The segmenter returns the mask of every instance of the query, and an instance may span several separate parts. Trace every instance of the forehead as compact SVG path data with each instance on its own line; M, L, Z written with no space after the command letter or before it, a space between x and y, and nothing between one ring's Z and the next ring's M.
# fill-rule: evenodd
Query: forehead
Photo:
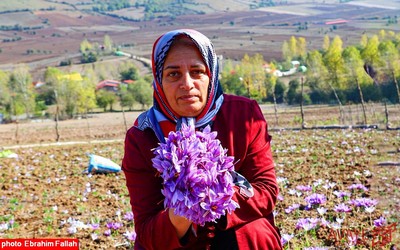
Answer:
M182 34L183 35L180 35L176 36L171 44L171 48L178 46L193 46L197 47L194 42L191 38L187 36Z
M174 63L174 60L180 59L179 60L185 59L185 61L197 61L201 60L204 63L205 60L200 52L200 51L194 42L188 37L185 36L181 38L174 40L174 41L168 51L165 59L164 64L166 63L171 64L169 63Z

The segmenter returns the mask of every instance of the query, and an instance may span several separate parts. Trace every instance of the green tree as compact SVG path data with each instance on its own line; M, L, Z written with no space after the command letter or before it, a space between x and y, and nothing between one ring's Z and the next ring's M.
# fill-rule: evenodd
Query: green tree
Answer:
M345 66L346 72L346 78L348 82L348 86L351 86L354 81L356 84L360 99L361 104L363 110L364 124L367 124L367 119L366 115L365 106L364 96L362 91L361 84L368 81L367 75L365 74L363 66L364 64L359 50L354 46L349 46L343 50L343 56L346 67Z
M365 63L374 67L374 68L378 68L382 66L383 64L380 58L379 49L378 50L379 44L379 39L377 35L375 35L368 39L366 46L362 49L361 55Z
M14 101L17 102L23 106L27 118L29 118L31 114L34 110L35 104L35 94L33 90L32 78L28 66L22 64L17 66L17 68L12 71L10 79L10 88L14 93Z
M282 56L285 61L291 61L293 57L293 55L290 50L289 45L290 44L286 41L285 40L282 44Z
M102 89L99 89L101 90L97 91L96 96L97 105L102 108L103 108L105 112L108 106L109 106L109 111L113 111L113 105L118 101L118 97L116 93Z
M335 36L326 52L323 57L324 63L327 69L328 73L328 83L332 90L339 105L340 113L340 119L343 123L343 112L342 103L337 93L336 88L343 89L345 81L340 76L344 74L344 62L342 57L342 53L343 49L342 46L343 42L339 36Z
M103 42L104 50L107 52L112 52L113 46L113 42L109 35L105 35L104 38Z
M135 64L129 61L125 61L127 62L121 64L119 69L120 75L120 79L121 81L128 80L138 80L139 78L139 71Z
M326 36L325 34L322 47L324 52L325 52L329 49L330 45L330 38L327 34Z
M389 76L392 80L396 90L397 94L398 101L400 104L400 94L399 85L397 80L400 76L400 60L399 49L396 48L394 43L390 40L386 40L386 41L381 42L378 47L379 53L382 60L385 64L385 66L383 69L384 73Z
M11 117L11 111L10 109L12 105L11 91L9 87L9 82L10 78L9 74L1 70L0 71L0 113L5 112L3 111L8 112L8 113Z
M299 95L298 90L299 84L298 80L291 80L289 83L289 89L288 89L286 98L289 105L294 105L292 104L298 103L297 100Z
M361 37L360 42L361 48L364 49L367 45L368 41L368 37L367 34L363 34Z
M81 42L80 47L80 51L82 54L86 54L87 52L91 51L93 47L91 43L86 39L85 39Z
M87 116L87 113L91 110L96 107L96 99L95 88L94 84L90 79L89 77L84 77L80 84L77 84L77 95L76 102L77 112L80 113L85 113Z
M311 95L311 99L315 102L325 102L327 99L327 93L333 91L329 84L328 72L324 64L323 57L321 53L317 49L308 53L306 60L307 70L305 74L306 80L312 92Z
M79 113L82 109L78 105L87 105L91 106L93 104L82 104L83 101L79 99L84 97L82 97L80 92L83 91L82 86L85 84L83 79L79 73L74 72L66 73L56 68L50 67L46 69L45 76L45 80L47 85L48 84L55 97L55 102L57 107L56 116L72 118L78 111Z
M298 57L299 53L298 52L298 44L297 40L295 36L291 36L291 38L289 40L289 49L292 56L292 58L294 58Z
M130 111L131 110L132 110L134 103L135 105L135 100L133 95L128 91L128 89L127 85L121 84L120 85L119 93L120 95L120 101L121 107L128 107Z
M225 93L233 94L241 96L245 96L246 95L246 91L242 81L240 80L241 76L239 75L237 70L233 65L231 60L227 60L224 64L221 74L221 77L220 82L222 87Z
M151 83L142 78L142 79L137 80L134 84L128 85L129 92L132 94L136 102L142 105L142 109L144 109L152 103L152 95L153 91L152 88Z
M264 84L266 75L265 76L265 71L263 68L265 62L261 54L256 54L251 57L245 54L238 68L238 73L241 78L240 78L243 82L246 89L246 96L256 100L261 101L261 99L266 98L267 91Z
M307 42L305 38L303 37L299 37L298 40L297 45L297 49L298 55L301 60L304 60L306 58L307 52Z
M275 121L275 125L278 126L278 112L277 108L276 89L276 85L278 78L274 73L275 71L276 73L276 68L275 64L271 62L269 65L270 71L270 73L266 73L266 76L265 83L267 91L272 94L274 105Z

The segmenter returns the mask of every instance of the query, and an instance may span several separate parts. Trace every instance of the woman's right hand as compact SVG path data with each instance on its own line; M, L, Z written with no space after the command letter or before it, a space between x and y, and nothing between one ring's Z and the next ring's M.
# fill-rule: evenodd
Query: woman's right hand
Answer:
M180 239L185 235L187 231L190 227L192 223L191 221L184 217L176 215L173 208L170 208L168 211L169 216L170 220L176 231L178 238Z

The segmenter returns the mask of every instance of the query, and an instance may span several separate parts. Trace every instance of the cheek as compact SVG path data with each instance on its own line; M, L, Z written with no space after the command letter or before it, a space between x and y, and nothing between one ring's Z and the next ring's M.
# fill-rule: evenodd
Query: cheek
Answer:
M171 86L170 85L168 86L163 86L163 91L166 98L169 103L171 103L174 99L175 92Z

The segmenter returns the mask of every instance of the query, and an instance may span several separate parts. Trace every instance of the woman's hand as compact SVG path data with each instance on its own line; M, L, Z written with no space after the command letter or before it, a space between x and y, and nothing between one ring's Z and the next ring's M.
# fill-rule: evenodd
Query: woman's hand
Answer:
M186 233L190 226L193 223L186 218L181 216L175 215L174 210L175 209L170 208L168 211L169 216L170 220L176 231L178 238L181 239Z

